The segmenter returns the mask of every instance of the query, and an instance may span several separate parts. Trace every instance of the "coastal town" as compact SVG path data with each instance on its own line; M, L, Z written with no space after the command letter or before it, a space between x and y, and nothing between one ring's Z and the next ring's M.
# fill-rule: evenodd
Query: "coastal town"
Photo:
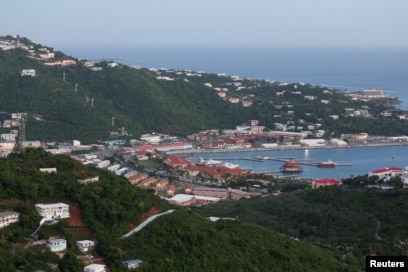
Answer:
M56 156L63 155L68 156L84 165L97 168L121 177L135 187L150 191L168 201L172 205L195 208L226 201L235 201L281 194L279 188L273 187L276 179L297 180L297 173L303 172L303 167L332 168L347 166L330 160L324 161L303 161L288 157L248 156L244 160L260 162L276 161L282 164L280 168L261 173L232 162L224 162L219 159L203 159L200 154L252 153L262 151L330 149L408 145L408 136L372 136L367 133L345 133L335 137L328 137L322 124L293 118L295 108L290 102L284 102L271 105L278 113L273 117L282 121L274 123L272 128L260 124L260 120L252 119L233 128L223 128L203 130L183 136L154 132L134 137L127 132L125 127L108 131L106 140L82 145L81 140L44 142L39 140L27 140L26 129L28 117L41 121L41 116L24 112L1 112L0 157L6 158L15 152L24 156L28 148L41 148ZM51 252L60 253L67 249L67 241L62 237L50 237L46 240L36 241L36 235L42 226L56 224L58 220L71 218L72 207L62 202L55 203L37 203L34 208L42 219L38 224L38 228L31 234L32 242L29 246L41 245ZM0 48L5 51L19 48L27 51L29 57L38 60L45 66L60 66L81 65L97 73L104 69L87 60L76 60L72 58L54 59L56 53L45 47L35 49L23 43L17 38L10 40L0 40ZM251 81L252 86L248 87L243 78L233 76L231 84L226 87L220 87L208 82L201 83L216 92L218 98L246 108L252 107L257 99L255 95L236 96L230 92L259 87L255 81ZM394 178L400 179L403 188L408 187L408 169L394 167L388 168L374 169L367 174L367 187L385 189L390 188L387 182ZM105 265L95 263L94 254L95 240L77 240L76 244L86 265L83 272L93 272L106 271ZM162 69L150 69L157 80L172 81L181 77L186 78L201 77L203 73L197 72ZM342 117L374 118L368 106L359 108L346 107L342 116L335 114L326 117L334 121ZM351 101L368 101L387 97L381 89L368 89L361 92L347 95ZM342 180L330 178L316 179L305 179L309 188L314 189L326 186L342 186ZM0 211L0 229L19 221L21 214L14 211ZM79 184L92 184L100 181L99 175L81 177L76 180ZM394 118L404 121L408 115L386 111L380 113L381 118ZM122 264L129 269L138 268L143 261L139 259L122 260ZM19 76L23 78L38 76L35 69L28 67L21 70ZM315 96L305 95L300 91L295 91L290 94L299 97L307 103L319 99ZM58 173L59 169L54 167L38 168L39 173L46 175ZM320 105L327 105L331 103L330 99L320 99ZM109 68L121 67L117 62L109 62ZM324 94L330 96L333 91L325 89ZM284 96L286 91L275 93L280 97ZM112 116L112 128L115 120ZM285 83L277 83L284 87ZM271 81L266 84L276 84Z

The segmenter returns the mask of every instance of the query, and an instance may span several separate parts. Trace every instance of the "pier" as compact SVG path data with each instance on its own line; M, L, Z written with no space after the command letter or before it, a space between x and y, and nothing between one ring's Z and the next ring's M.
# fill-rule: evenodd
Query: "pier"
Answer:
M230 149L226 148L222 149L198 149L178 150L168 151L164 153L170 155L175 155L186 156L196 154L215 154L220 153L259 152L286 151L284 150L302 150L325 149L343 149L354 148L377 147L404 146L408 146L408 142L395 142L391 143L373 143L354 145L337 146L337 145L312 146L292 145L283 145L274 147L266 148L238 148Z

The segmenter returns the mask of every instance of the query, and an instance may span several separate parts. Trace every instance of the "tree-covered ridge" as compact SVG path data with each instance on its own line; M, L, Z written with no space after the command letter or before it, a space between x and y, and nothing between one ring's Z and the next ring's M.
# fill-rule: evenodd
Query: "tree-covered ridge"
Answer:
M245 222L257 224L315 244L325 247L346 255L349 262L358 263L363 267L365 260L364 256L373 253L381 255L407 255L406 240L408 236L406 220L408 193L402 190L381 191L364 189L356 190L348 190L343 188L327 187L314 190L309 190L250 200L251 201L226 202L196 210L204 215L236 217Z
M129 258L137 256L144 260L143 271L346 271L351 267L341 265L341 261L328 252L324 252L319 248L300 241L293 240L286 236L264 228L229 219L223 219L212 222L190 211L180 210L168 216L159 218L150 226L136 235L122 241L119 244Z
M9 118L8 114L15 112L27 112L29 117L26 127L26 140L56 141L78 139L87 143L108 138L111 130L121 131L122 126L135 138L144 133L159 132L183 135L201 130L219 128L232 128L252 119L259 120L259 124L273 129L275 123L289 124L294 127L304 127L308 124L320 124L330 137L337 137L343 133L365 132L377 135L407 135L406 121L397 119L396 115L404 113L394 108L391 104L373 101L353 100L342 91L323 88L306 84L282 84L263 80L239 79L230 76L200 73L188 73L184 71L135 69L124 65L112 67L109 62L95 63L103 70L95 71L84 66L80 60L67 56L60 52L56 52L55 59L60 60L68 58L75 60L78 64L69 66L47 66L36 58L28 57L26 50L17 48L6 51L0 50L0 109L3 120ZM365 109L369 111L370 117L351 117L345 114L345 108L351 108L356 110ZM235 104L228 102L229 96L253 103L250 107L244 107L241 103ZM36 69L35 77L19 75L23 69ZM220 89L227 89L227 97L221 99L218 95ZM393 117L382 117L381 112L393 112ZM33 43L33 50L38 50L43 46ZM340 119L332 120L330 115L338 115ZM173 80L160 80L159 77L167 77ZM30 43L27 39L21 38L21 42ZM311 100L305 99L305 96L315 97ZM390 98L387 102L396 102ZM322 100L329 101L325 105ZM113 126L112 117L115 121Z

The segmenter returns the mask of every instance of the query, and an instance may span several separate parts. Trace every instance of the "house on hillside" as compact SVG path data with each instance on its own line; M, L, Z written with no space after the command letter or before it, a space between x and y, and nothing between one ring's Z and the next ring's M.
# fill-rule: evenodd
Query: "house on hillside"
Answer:
M99 181L99 176L92 176L82 179L77 179L78 182L82 184L86 184Z
M41 203L35 205L35 209L40 216L47 218L47 220L57 219L64 218L70 218L69 205L62 203L42 204Z
M130 269L134 269L138 268L143 261L139 259L130 259L132 260L128 260L122 261L122 264L130 270Z
M58 238L60 239L53 239L47 240L46 245L48 249L52 252L58 252L65 251L67 248L67 241L64 239Z
M7 226L13 223L15 223L19 221L19 213L11 211L8 211L4 212L0 212L0 228L2 228Z
M80 251L85 254L94 249L95 245L95 241L87 240L82 240L80 241L76 241L76 244Z
M57 168L40 168L39 171L42 172L50 174L51 173L57 173Z
M105 265L97 264L92 264L85 266L83 270L83 272L106 272L107 270L106 271L106 267Z

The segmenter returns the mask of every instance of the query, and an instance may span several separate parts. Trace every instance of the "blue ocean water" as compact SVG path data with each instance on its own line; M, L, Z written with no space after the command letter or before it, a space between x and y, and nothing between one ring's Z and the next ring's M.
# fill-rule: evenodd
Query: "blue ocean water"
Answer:
M266 79L289 83L301 82L332 87L346 91L355 91L370 88L381 88L389 95L397 97L402 101L401 108L408 111L408 49L396 49L378 48L374 49L346 48L168 48L164 47L140 48L128 46L116 47L86 46L72 47L73 46L59 49L67 54L77 58L86 59L97 62L103 60L111 60L131 66L139 65L145 68L163 68L202 71L210 73L223 73L256 79ZM289 151L275 151L267 153L223 153L218 156L230 158L229 162L237 163L244 168L251 168L254 172L278 170L283 163L274 161L260 162L240 161L236 158L261 156L276 157L293 157L300 160L312 160L317 162L330 160L351 166L340 166L333 169L323 169L311 166L305 166L303 171L299 176L315 178L346 178L352 176L363 175L375 169L394 166L403 168L408 165L408 147L380 147L348 149L311 149L307 154L303 150ZM203 154L203 158L217 158L217 156Z
M75 57L97 61L104 60L113 60L130 66L137 65L147 68L163 68L202 71L210 73L223 73L256 79L266 79L289 83L301 82L324 86L333 87L347 91L355 91L370 88L379 88L383 90L389 95L397 97L402 101L401 108L408 111L408 49L386 48L294 48L183 48L169 48L163 47L141 48L128 46L116 47L103 47L99 46L89 47L71 47L63 48L63 52Z

